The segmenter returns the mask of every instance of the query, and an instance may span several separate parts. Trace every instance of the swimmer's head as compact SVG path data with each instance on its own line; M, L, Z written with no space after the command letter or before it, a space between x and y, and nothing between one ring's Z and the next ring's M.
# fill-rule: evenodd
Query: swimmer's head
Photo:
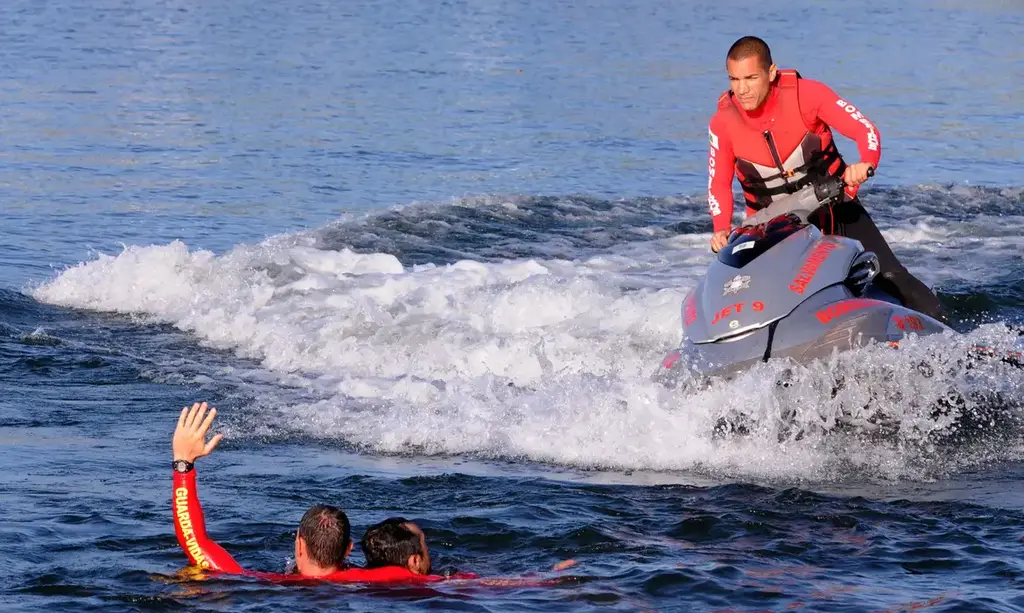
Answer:
M431 563L423 532L416 524L400 517L392 517L368 528L360 543L366 559L366 568L375 568L389 566L404 567L417 574L425 575L430 573Z
M342 510L336 507L321 504L311 507L301 519L295 542L295 552L296 568L299 574L309 576L316 576L336 571L345 567L344 561L351 551L353 546L348 518Z

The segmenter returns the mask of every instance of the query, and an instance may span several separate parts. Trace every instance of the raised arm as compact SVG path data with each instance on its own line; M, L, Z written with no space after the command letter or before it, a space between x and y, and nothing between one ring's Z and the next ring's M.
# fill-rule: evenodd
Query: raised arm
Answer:
M174 465L173 488L173 511L176 535L180 546L192 564L201 568L228 573L238 573L243 571L242 567L221 547L207 536L204 518L197 492L194 463L197 458L207 455L218 445L222 435L217 434L209 442L205 441L206 434L216 414L214 407L206 415L207 403L203 402L182 409L173 438Z

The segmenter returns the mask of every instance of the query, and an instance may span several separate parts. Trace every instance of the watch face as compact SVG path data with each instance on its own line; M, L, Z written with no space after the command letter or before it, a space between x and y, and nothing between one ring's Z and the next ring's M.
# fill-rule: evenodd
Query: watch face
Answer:
M173 467L175 471L185 473L183 472L188 472L189 468L189 463L184 460L174 460Z

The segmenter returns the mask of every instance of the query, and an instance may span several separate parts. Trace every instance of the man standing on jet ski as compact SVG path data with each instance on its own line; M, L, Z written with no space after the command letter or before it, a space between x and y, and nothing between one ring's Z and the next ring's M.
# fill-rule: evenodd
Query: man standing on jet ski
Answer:
M709 207L715 229L710 246L715 253L725 245L730 234L733 208L732 183L734 174L738 176L745 196L748 216L779 198L796 191L820 178L842 176L847 188L848 199L836 208L820 209L811 219L824 233L851 237L877 255L881 270L874 283L901 301L904 305L948 324L948 318L936 295L901 265L855 194L879 162L881 151L879 131L860 111L821 82L803 78L794 70L781 70L773 63L768 45L762 39L748 35L736 41L729 50L726 64L731 89L721 95L709 126ZM833 140L831 128L856 141L862 161L847 166Z

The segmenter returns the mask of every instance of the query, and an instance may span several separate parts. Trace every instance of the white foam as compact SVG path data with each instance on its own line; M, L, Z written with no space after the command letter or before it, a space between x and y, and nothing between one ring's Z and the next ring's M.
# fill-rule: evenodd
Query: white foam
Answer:
M177 242L162 246L134 247L72 267L32 292L41 301L94 310L144 314L193 332L205 342L258 360L280 386L295 386L298 375L321 399L263 410L265 419L314 436L334 437L381 452L464 453L573 465L660 470L706 469L772 477L825 478L850 465L892 476L908 470L905 452L886 447L850 445L842 450L817 435L779 444L777 416L794 407L805 424L855 409L869 399L921 435L947 424L926 416L924 406L947 386L969 385L958 372L917 380L912 371L925 353L957 345L948 339L908 343L898 358L882 347L864 359L845 358L797 372L798 385L781 391L774 385L784 366L766 363L732 383L685 396L656 386L649 378L663 355L680 340L680 301L708 264L707 234L626 245L616 252L582 261L528 260L405 267L391 255L316 250L300 238L278 239L218 255ZM749 440L713 442L709 433L716 420L736 409L753 413L760 428ZM834 399L830 392L837 373L847 373L847 387ZM885 400L902 392L903 401Z

